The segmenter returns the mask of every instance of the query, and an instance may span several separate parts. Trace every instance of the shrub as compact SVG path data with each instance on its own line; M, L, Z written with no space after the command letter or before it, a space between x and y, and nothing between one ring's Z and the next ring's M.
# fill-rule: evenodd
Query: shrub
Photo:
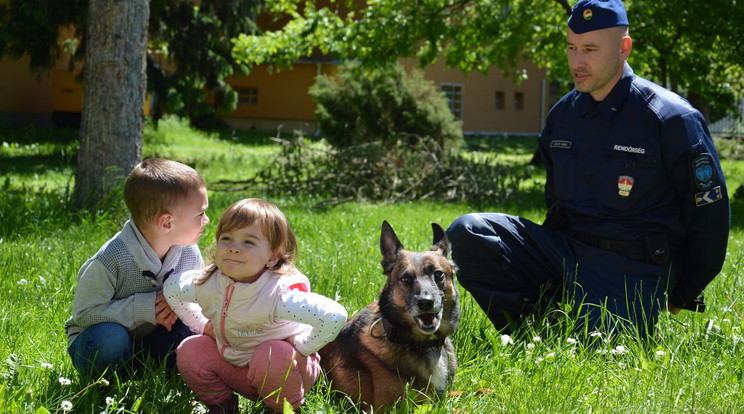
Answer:
M430 81L425 80L421 71L414 68L409 75L399 63L377 69L364 69L354 63L345 63L336 76L320 75L309 91L317 102L316 119L320 130L331 146L343 148L379 140L384 146L394 147L399 139L406 144L417 144L420 138L432 138L444 152L457 146L463 141L460 122L455 120L448 106L447 100Z

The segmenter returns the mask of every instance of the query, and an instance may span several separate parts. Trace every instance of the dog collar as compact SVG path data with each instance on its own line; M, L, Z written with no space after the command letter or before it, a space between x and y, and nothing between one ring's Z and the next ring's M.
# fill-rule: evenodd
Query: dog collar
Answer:
M370 335L375 338L381 339L383 337L394 343L407 344L414 346L427 348L436 347L441 347L445 342L446 338L440 339L436 339L425 341L416 341L404 332L398 329L393 325L384 317L380 317L371 324L370 329ZM374 335L372 331L379 322L382 322L383 327L385 334L380 336Z

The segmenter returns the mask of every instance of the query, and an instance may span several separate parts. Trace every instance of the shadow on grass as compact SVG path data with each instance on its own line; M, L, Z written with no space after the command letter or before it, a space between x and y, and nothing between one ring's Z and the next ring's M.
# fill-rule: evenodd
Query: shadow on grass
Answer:
M497 136L469 136L465 138L465 149L472 151L480 151L509 154L514 155L532 155L536 150L538 146L537 135L532 136L502 135Z

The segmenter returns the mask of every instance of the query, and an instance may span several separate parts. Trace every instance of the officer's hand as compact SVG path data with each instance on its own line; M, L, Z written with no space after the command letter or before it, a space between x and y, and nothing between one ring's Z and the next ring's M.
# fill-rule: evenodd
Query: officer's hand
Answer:
M667 311L674 315L678 314L679 313L681 309L670 302L668 302L667 305Z

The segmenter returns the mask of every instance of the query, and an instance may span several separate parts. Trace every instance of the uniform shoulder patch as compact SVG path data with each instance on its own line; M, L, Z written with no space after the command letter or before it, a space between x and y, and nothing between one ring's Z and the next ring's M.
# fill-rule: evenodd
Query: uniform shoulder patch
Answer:
M710 190L715 181L715 171L713 157L708 153L701 153L692 162L692 168L693 166L695 185L701 190Z
M699 207L716 202L722 198L722 192L720 186L713 187L713 189L695 194L695 202L697 207Z

